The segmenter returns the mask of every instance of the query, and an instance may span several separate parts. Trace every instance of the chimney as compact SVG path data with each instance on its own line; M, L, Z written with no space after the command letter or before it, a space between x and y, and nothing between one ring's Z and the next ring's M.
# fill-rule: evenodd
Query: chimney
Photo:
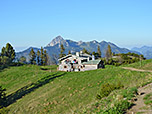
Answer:
M76 56L80 57L79 56L79 52L76 52Z
M90 61L90 57L89 58L88 56L87 61Z
M95 56L93 54L92 56L92 60L95 60Z

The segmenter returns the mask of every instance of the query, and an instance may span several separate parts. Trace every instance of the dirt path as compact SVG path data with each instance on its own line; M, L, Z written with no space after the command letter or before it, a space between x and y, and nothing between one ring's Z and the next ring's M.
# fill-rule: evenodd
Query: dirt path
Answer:
M121 67L124 69L133 71L146 72L152 72L152 70L148 70L138 69L130 67Z
M138 91L139 95L137 95L136 100L135 102L134 100L134 104L135 104L131 109L127 111L127 114L137 114L135 113L140 114L152 114L152 109L144 104L144 102L143 98L148 94L152 92L152 83L149 84L143 87L138 88ZM121 67L124 69L133 71L146 72L152 72L152 70L147 70L139 69L128 67Z
M137 98L137 101L134 102L135 105L129 110L128 110L127 114L136 114L138 112L140 114L152 114L152 109L144 104L144 102L143 98L148 94L152 92L152 83L151 83L147 85L138 89L138 91L139 95L135 98Z

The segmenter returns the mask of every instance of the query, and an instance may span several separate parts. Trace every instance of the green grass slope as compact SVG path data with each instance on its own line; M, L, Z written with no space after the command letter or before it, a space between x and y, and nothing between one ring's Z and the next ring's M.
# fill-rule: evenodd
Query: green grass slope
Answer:
M104 69L100 69L91 71L79 72L60 72L55 70L57 66L47 66L45 67L29 65L24 65L26 66L11 67L0 72L0 84L7 89L7 94L10 101L8 104L9 114L36 114L53 113L51 114L58 113L82 113L83 109L87 108L92 104L96 103L96 95L102 84L107 82L111 83L115 83L120 82L125 86L125 88L137 86L137 87L142 85L152 80L151 77L152 73L141 72L131 71L125 70L120 67L113 67L109 66Z
M132 64L126 65L125 66L129 67L133 67L134 68L148 70L152 70L152 59L147 59L149 60L146 60L138 62Z

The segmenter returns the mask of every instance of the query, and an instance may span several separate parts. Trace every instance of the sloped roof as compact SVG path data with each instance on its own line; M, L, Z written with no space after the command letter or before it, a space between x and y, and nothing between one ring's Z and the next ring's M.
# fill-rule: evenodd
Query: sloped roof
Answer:
M70 54L67 55L63 57L58 59L58 61L61 61L70 57L74 56L78 57L82 59L86 59L88 57L93 57L91 55L84 53L85 54L81 54L78 56Z
M99 64L101 60L90 60L90 61L82 63L82 64L87 65L95 65Z
M72 54L69 54L63 57L58 59L58 61L60 61L72 56Z
M79 55L82 57L92 57L92 56L86 53L82 54Z

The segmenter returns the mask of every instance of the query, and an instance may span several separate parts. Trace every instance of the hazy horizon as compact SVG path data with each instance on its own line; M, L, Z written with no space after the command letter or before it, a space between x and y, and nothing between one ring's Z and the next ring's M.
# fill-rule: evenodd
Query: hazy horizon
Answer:
M36 45L34 46L34 45L24 46L24 47L15 47L15 46L13 46L16 52L20 52L25 50L28 49L29 47L41 48L41 46L36 46ZM150 45L141 45L141 46L138 46L136 45L136 46L128 46L128 47L127 46L121 46L121 45L119 45L113 42L111 42L112 43L118 46L118 47L120 47L120 48L126 48L131 50L132 48L137 47L137 48L140 48L144 46L150 46L151 47ZM101 40L101 41L98 41L97 39L96 41L98 41L98 42L106 41L106 42L110 42L111 41ZM64 38L64 40L71 40L70 38ZM48 43L50 43L51 41L47 43L46 43L46 45L43 46L42 47L46 47ZM0 47L0 51L2 47L5 46L6 44L1 47ZM79 40L84 42L87 42L87 41ZM95 39L89 41L92 41L95 40ZM76 40L73 40L73 41L76 41ZM11 43L10 41L9 43ZM10 44L13 45L13 44ZM52 39L53 40L53 39ZM78 42L78 41L77 41Z

